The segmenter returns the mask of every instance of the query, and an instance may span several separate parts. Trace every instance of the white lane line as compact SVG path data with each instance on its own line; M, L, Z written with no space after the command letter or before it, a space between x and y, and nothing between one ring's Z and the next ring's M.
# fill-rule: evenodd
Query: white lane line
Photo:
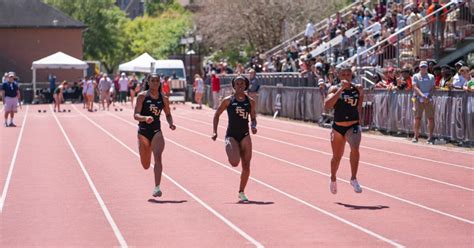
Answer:
M440 150L448 152L453 152L470 155L474 155L472 152L465 151L461 151L456 149L447 149L440 147L434 146L430 146L418 144L414 144L410 142L405 142L397 140L394 140L394 138L389 136L385 136L381 137L375 135L369 134L366 135L367 139L368 138L380 140L385 141L413 146L415 146L436 150ZM324 130L326 131L329 130L318 126L314 126L307 124L294 123L290 121L278 120L274 120L266 116L261 117L263 118L270 121L271 122L288 124L296 126L307 127L313 129Z
M474 189L455 184L450 183L443 181L415 174L399 170L368 162L362 161L362 160L358 163L364 164L381 169L390 171L409 176L429 181L440 184L468 191L474 192ZM332 156L332 153L330 153L315 149L283 141L271 138L262 135L258 135L255 137L268 140L290 146L318 153L329 156ZM202 121L196 120L178 115L174 116L185 119L191 121L204 124L205 125L212 126L211 124ZM350 157L342 157L346 160L350 160ZM218 126L222 129L226 128L220 125Z
M474 152L459 150L459 148L453 149L447 149L442 147L434 146L429 146L418 144L414 144L410 142L405 142L398 140L395 138L387 135L381 136L370 134L366 134L365 137L369 138L374 139L407 145L420 147L437 150L440 150L448 152L454 152L469 155L474 155ZM274 119L271 117L261 114L259 114L259 118L267 120L270 122L281 124L290 124L290 125L325 131L329 130L328 129L320 127L314 124L308 124L304 122L302 123L297 123L303 121L299 120L295 120L287 119L289 120L281 119ZM214 111L208 110L203 109L202 113L206 112L205 114L209 113L209 115L213 115ZM189 111L190 110L183 110L189 112Z
M448 217L470 224L474 224L474 221L470 220L460 217L432 208L426 206L394 195L387 193L368 187L364 185L364 189L374 192L393 199L415 206L435 213ZM254 149L253 148L253 152L276 160L300 168L328 177L330 176L329 174L316 170L306 167L302 165L279 158L273 156L259 151ZM199 135L205 137L210 137L210 135L205 134L186 128L180 125L179 128ZM338 179L338 180L349 184L349 180ZM225 140L218 139L222 142Z
M474 170L474 167L471 167L448 162L440 161L435 160L422 157L414 156L410 155L376 148L368 146L361 145L360 147L363 148L376 151L390 154L409 158L414 159L426 161L433 163L446 165L461 168L470 170ZM303 137L305 137L322 140L327 141L329 141L329 139L313 135L309 135L301 133L286 130L278 128L271 127L260 124L259 123L258 127L281 132L295 135ZM365 132L363 137L368 137ZM323 129L326 131L331 131L328 129ZM189 111L188 111L186 112L193 113Z
M266 187L286 196L291 199L309 207L323 214L335 219L356 229L369 235L392 245L395 247L405 247L398 243L383 236L363 227L327 211L316 206L288 193L281 190L271 185L250 176L250 179ZM194 150L174 141L167 138L166 141L170 142L177 146L201 157L206 159L227 169L239 175L240 175L240 171L234 169L229 166L211 158L199 152ZM114 114L109 114L112 116L122 121L131 125L135 126L135 124L118 116ZM224 140L218 139L222 142ZM179 126L178 128L184 128Z
M259 248L263 248L263 245L233 223L211 207L202 200L173 179L163 172L162 175L178 187L204 207L206 209L227 225L233 230L239 234L254 245L255 247ZM110 137L121 145L128 150L137 157L139 157L139 154L127 145L113 135L108 131L91 119L82 113L74 106L73 106L83 117ZM130 124L136 127L136 124L132 123ZM170 139L165 139L168 141ZM111 114L109 115L116 116Z
M446 165L461 168L470 170L474 170L474 167L470 167L448 162L439 161L422 157L420 157L399 153L390 151L382 149L375 148L368 146L361 145L360 147L367 149L390 154L399 156L406 157L413 159L421 160L433 163ZM259 125L260 128L263 128L281 132L299 136L312 138L326 141L330 141L329 139L316 136L308 135L300 133L285 130L276 128L268 127L263 125Z
M22 138L28 114L29 106L26 107L26 112L24 118L22 122L21 128L15 148L14 153L12 158L7 176L3 190L0 200L0 215L3 211L3 208L5 203L12 175L16 160L18 152Z
M107 220L112 228L115 235L120 244L120 246L124 248L128 246L123 236L115 222L112 217L103 200L95 186L93 182L74 147L71 142L64 129L50 105L49 107L51 112L67 142L73 153L77 161L85 176L87 181L95 196Z

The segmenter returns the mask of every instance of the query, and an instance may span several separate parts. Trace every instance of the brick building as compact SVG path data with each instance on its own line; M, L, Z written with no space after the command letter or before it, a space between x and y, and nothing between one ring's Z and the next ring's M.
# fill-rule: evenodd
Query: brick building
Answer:
M30 83L32 79L32 72L31 68L32 62L57 52L61 51L74 57L79 59L83 59L83 32L86 27L84 24L69 17L60 11L50 6L43 3L39 0L0 0L0 73L11 71L15 71L23 83ZM46 82L48 73L56 75L58 81L64 80L73 81L82 76L82 71L78 70L45 70L37 70L37 82Z

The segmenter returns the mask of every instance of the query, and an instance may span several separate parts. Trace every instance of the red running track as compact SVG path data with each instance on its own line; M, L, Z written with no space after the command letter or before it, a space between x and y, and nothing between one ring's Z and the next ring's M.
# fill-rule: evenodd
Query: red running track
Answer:
M404 139L363 134L359 176L364 192L356 195L347 182L350 175L348 159L342 161L338 176L339 193L333 196L328 189L329 162L331 155L329 140L329 130L293 121L277 120L262 116L258 118L259 133L253 136L252 176L246 191L252 201L248 204L238 204L237 193L240 169L231 168L227 163L222 140L225 133L226 117L221 115L218 141L212 142L210 138L213 110L191 110L189 105L179 104L173 112L177 130L163 129L166 145L163 159L165 176L162 181L163 197L154 199L151 195L154 183L152 170L143 170L137 156L136 126L130 107L122 107L125 111L88 113L79 105L63 105L73 112L53 114L48 105L32 105L24 108L16 117L17 128L0 128L1 140L0 178L2 197L0 201L0 247L23 246L84 246L107 247L113 246L204 247L343 247L351 246L366 247L414 246L428 247L474 247L474 162L474 153L466 149L421 145L413 145ZM47 109L48 113L38 113L37 109Z

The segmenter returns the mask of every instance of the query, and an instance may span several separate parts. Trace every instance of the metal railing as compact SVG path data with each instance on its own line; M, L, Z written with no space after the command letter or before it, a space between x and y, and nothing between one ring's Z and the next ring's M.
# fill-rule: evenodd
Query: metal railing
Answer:
M394 66L400 68L407 64L413 64L420 60L433 59L439 60L445 50L455 49L456 46L460 41L474 33L474 20L469 10L469 3L465 2L458 5L453 2L449 2L432 13L424 17L412 24L408 25L386 38L380 41L373 46L362 52L354 55L338 65L347 64L356 65L357 67L370 66L378 66L383 67ZM455 26L456 30L452 30Z
M264 53L266 57L269 57L280 54L285 52L286 49L290 46L292 42L300 42L304 39L304 35L305 31L302 31L296 35L269 50ZM339 13L341 14L341 18L345 18L351 14L351 12L352 8L358 5L362 2L363 4L367 4L371 2L370 0L365 0L361 1L356 1L340 10ZM315 28L315 33L320 33L318 32L322 31L327 28L327 22L328 18L335 18L337 14L333 14L326 18L325 18L312 26Z

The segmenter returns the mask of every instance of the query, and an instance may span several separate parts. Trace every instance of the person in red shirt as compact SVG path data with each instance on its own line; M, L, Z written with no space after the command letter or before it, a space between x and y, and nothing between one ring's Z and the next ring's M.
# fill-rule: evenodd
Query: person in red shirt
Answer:
M211 76L211 86L213 101L213 109L217 109L217 108L219 105L219 100L220 84L220 80L217 76L215 71L212 71Z
M433 67L433 73L435 77L435 86L438 90L440 87L442 78L441 67L437 65Z
M170 95L170 89L169 80L169 76L165 76L163 81L162 90L165 96L169 97Z

